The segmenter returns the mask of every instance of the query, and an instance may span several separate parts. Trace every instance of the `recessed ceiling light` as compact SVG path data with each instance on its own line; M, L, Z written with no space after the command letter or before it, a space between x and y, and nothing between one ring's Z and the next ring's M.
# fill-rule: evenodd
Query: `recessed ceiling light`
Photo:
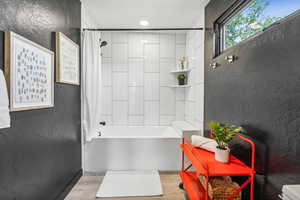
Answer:
M141 20L140 23L141 26L148 26L149 24L150 23L146 20Z

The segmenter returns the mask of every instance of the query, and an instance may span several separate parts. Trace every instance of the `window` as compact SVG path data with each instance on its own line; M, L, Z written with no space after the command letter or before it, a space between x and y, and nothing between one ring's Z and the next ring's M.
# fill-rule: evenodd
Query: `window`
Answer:
M224 50L233 46L263 30L272 24L296 11L300 8L300 0L239 0L225 14L218 19L216 23L217 25L217 38L216 36L217 41L216 54L220 53Z

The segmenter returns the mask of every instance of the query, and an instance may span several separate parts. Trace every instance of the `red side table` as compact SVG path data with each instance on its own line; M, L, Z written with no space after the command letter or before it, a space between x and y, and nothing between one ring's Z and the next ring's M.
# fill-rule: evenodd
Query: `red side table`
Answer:
M255 144L249 139L240 135L237 135L238 138L250 144L252 149L251 162L251 167L249 167L241 161L232 155L230 157L230 162L227 164L216 161L214 157L214 153L195 147L187 142L183 137L181 146L182 152L182 172L180 172L180 176L184 187L190 199L191 200L210 200L208 193L209 177L216 176L247 176L248 178L242 185L227 198L227 200L230 200L237 194L242 190L250 183L250 199L254 200L254 178L256 173L254 168L255 164ZM204 188L197 177L197 173L205 177L206 187ZM184 163L185 155L191 163L191 164L185 168ZM194 167L196 171L189 171L192 166Z

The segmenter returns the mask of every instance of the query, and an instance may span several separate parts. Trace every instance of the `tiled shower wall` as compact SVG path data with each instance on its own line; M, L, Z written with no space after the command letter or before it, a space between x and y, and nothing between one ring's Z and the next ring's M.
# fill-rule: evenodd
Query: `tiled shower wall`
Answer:
M189 83L191 87L186 89L186 95L185 93L186 98L185 105L185 121L190 123L202 130L203 130L204 112L204 31L189 31L187 34L186 54L189 59L189 66L192 70L189 79ZM204 27L204 17L202 16L196 27Z
M175 84L176 80L174 75L169 73L178 67L178 59L185 55L186 41L186 34L157 33L109 32L102 32L102 39L108 42L108 45L102 48L103 56L102 60L103 80L102 111L101 109L102 118L109 125L169 125L173 120L185 120L185 90L181 88L171 88L170 86Z

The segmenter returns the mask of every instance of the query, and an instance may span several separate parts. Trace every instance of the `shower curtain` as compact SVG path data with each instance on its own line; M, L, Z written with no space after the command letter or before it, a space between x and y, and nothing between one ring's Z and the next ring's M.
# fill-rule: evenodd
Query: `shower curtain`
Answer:
M102 72L101 67L101 54L100 43L101 33L93 31L85 31L83 34L83 43L82 56L83 60L82 67L82 110L82 126L83 136L85 139L85 141L90 141L97 134L96 130L100 121L101 105Z

